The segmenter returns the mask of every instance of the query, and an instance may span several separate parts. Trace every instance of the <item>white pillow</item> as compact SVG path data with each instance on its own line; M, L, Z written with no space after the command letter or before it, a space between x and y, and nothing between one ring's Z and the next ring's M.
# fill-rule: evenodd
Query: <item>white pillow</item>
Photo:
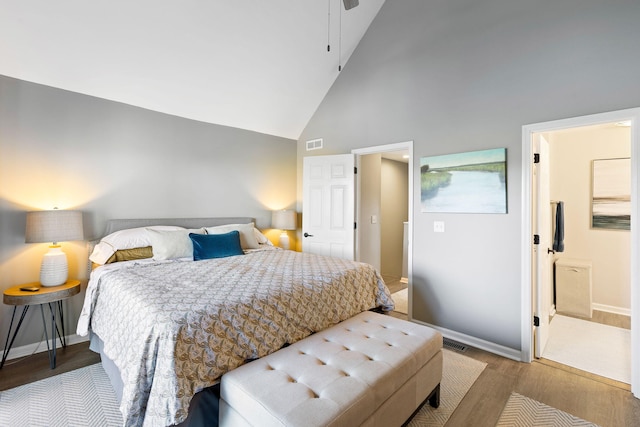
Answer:
M255 227L254 223L249 223L247 224L230 224L205 228L207 234L221 234L236 230L239 231L240 237L240 241L242 249L256 249L260 247L254 231Z
M189 235L190 233L199 234L206 234L203 228L197 229L190 229L174 230L170 231L153 229L147 229L153 250L153 260L163 260L190 257L193 258L193 245Z
M99 243L95 246L89 259L96 264L104 264L117 250L128 249L151 246L151 243L147 229L162 230L184 230L184 227L174 226L151 226L120 230L102 238Z
M254 228L254 234L259 244L268 244L270 243L269 239L256 228Z

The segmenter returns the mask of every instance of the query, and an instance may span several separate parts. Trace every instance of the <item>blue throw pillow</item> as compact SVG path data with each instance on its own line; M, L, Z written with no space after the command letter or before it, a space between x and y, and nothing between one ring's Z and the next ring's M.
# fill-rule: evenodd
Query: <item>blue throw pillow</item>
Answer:
M193 257L194 261L216 258L220 258L244 254L240 242L240 236L239 231L235 230L227 233L221 234L204 235L191 233L189 235L193 244Z

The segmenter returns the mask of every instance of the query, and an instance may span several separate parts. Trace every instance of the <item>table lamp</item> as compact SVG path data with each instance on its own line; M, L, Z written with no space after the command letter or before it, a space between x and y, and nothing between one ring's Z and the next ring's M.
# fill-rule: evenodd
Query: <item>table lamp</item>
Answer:
M47 287L60 285L65 283L68 277L68 266L66 254L62 252L59 242L66 241L83 240L82 211L71 211L54 209L50 210L27 212L25 239L25 243L35 243L52 242L47 253L43 256L40 272L40 285Z
M297 213L293 210L280 210L272 212L272 228L283 230L279 238L279 246L284 249L290 249L290 242L287 230L296 230L296 219Z

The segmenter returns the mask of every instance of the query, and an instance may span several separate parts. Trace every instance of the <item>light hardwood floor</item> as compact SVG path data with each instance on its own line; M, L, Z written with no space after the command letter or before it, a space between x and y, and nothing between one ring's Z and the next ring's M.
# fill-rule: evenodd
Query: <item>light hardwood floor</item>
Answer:
M391 293L393 293L401 290L407 288L408 284L401 282L401 281L399 277L395 277L383 275L382 277Z
M547 363L534 362L529 364L513 361L469 346L462 354L487 363L487 366L448 421L447 427L465 426L484 427L493 427L499 418L502 410L512 392L516 392L604 427L623 427L640 426L640 400L634 398L626 385L568 368ZM46 351L17 361L8 361L0 372L0 391L99 362L99 357L88 348L88 343L81 343L58 350L57 366L54 370L50 370ZM395 317L406 319L406 315L399 313L391 313Z
M630 329L631 325L631 320L630 316L610 313L596 310L593 310L592 318L589 319L587 318L560 313L565 316L572 317L578 319L607 325L625 329Z
M540 359L528 364L511 360L471 347L461 354L488 363L486 368L448 421L447 426L495 426L506 403L513 391L604 427L640 427L640 400L633 397L628 384L621 383L548 360ZM594 311L591 321L629 329L630 327L629 317ZM384 276L384 279L392 293L407 287L396 278ZM407 315L393 312L393 316L407 320Z

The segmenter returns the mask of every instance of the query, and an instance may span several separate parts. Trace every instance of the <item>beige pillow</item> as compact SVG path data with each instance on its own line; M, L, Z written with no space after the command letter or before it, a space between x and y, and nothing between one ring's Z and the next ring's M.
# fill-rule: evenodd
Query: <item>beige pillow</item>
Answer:
M152 246L147 246L143 247L117 250L107 261L105 264L126 261L153 258L153 253Z
M236 230L239 231L240 237L240 241L242 249L256 249L260 247L254 231L255 226L253 222L246 224L230 224L205 228L207 234L221 234Z
M202 228L198 229L189 229L170 231L147 229L153 250L153 260L163 260L180 258L193 257L193 247L192 242L189 236L190 233L201 234L205 234L205 230Z

